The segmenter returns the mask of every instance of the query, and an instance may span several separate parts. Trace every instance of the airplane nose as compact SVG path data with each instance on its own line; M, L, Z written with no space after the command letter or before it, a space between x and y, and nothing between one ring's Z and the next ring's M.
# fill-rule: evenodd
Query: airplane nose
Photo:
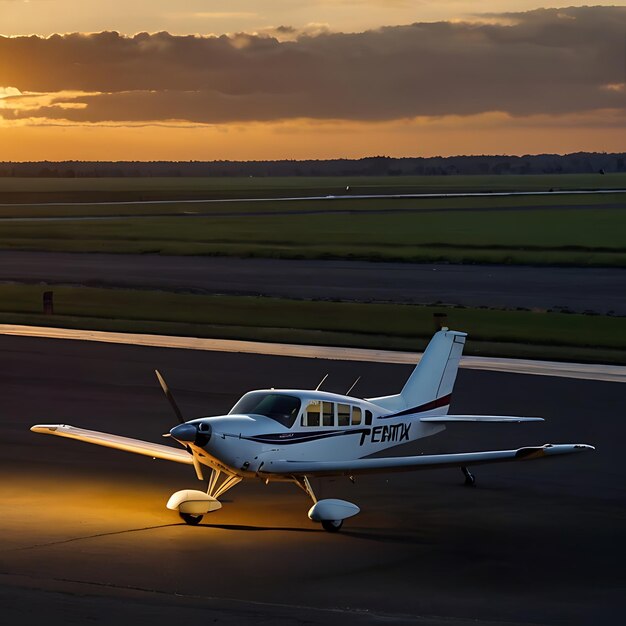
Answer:
M205 422L197 424L184 423L176 426L170 430L170 435L177 440L181 442L190 443L200 446L204 446L210 440L211 434L211 425Z

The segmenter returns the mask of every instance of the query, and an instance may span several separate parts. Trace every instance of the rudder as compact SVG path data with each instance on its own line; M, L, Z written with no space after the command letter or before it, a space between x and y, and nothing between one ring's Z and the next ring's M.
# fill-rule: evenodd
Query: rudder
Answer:
M465 342L466 333L450 330L443 328L434 335L423 354L421 359L406 382L400 394L378 398L371 398L371 402L392 410L403 410L432 403L434 408L442 407L440 414L447 414L449 403L437 405L435 401L444 399L451 394L455 382L460 360Z

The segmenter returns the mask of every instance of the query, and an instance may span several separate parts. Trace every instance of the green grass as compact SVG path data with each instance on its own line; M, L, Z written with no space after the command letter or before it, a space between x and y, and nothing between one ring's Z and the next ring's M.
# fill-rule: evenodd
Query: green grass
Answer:
M19 202L55 200L64 201L122 199L133 200L204 197L213 198L269 197L273 196L333 194L344 193L347 185L352 193L390 193L451 192L574 189L626 188L626 173L601 175L595 174L415 176L395 176L285 177L208 177L198 178L186 177L168 178L164 177L124 178L0 178L0 202Z
M95 288L54 287L55 316L40 315L43 287L22 285L0 285L0 322L44 324L85 328L289 342L415 350L423 348L433 331L433 313L446 312L450 327L470 333L469 353L626 362L626 318L556 313L428 306L292 300L273 298L194 295L155 291L114 290Z
M0 207L0 216L155 215L138 219L96 221L0 222L0 248L11 249L127 253L145 253L292 258L345 258L426 262L537 264L589 266L626 266L626 196L618 194L546 196L419 199L256 202L244 201L189 204L184 203L104 206L38 206ZM353 179L337 178L291 178L229 178L53 179L0 179L0 199L3 193L63 194L90 193L97 200L106 200L109 193L126 193L164 197L178 193L225 198L232 196L323 194L343 189ZM460 191L555 188L626 187L626 175L392 177L362 177L350 192L395 191L435 191L445 182L448 191ZM188 212L219 213L211 217L183 217ZM164 213L179 213L182 217L159 215Z
M184 203L178 202L134 204L124 203L98 205L65 203L48 205L21 204L17 206L0 206L0 217L49 217L163 215L199 213L219 214L240 213L304 213L315 211L332 213L386 211L390 210L425 211L441 210L445 211L519 209L565 208L613 206L617 205L626 207L626 198L625 194L581 195L546 195L537 196L430 198L400 199L381 198L252 202L244 200Z
M87 222L6 222L0 224L0 247L17 249L250 256L285 258L354 258L380 260L550 264L626 266L626 210L617 208L573 209L547 209L536 211L515 211L489 212L466 210L453 212L334 214L195 218L165 217Z

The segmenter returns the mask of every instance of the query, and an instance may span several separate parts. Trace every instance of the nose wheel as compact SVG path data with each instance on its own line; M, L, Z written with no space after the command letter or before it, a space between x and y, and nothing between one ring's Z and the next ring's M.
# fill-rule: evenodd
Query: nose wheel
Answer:
M198 525L203 518L203 515L194 515L186 513L179 512L179 515L184 522L189 525L193 526Z

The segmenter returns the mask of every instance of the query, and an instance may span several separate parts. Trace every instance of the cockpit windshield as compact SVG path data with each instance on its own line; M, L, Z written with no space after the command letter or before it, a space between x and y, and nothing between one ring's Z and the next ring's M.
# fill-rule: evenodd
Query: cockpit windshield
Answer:
M230 414L253 414L266 416L280 423L290 429L299 414L301 403L299 398L292 396L277 393L257 392L251 392L244 395L236 404L230 412Z

